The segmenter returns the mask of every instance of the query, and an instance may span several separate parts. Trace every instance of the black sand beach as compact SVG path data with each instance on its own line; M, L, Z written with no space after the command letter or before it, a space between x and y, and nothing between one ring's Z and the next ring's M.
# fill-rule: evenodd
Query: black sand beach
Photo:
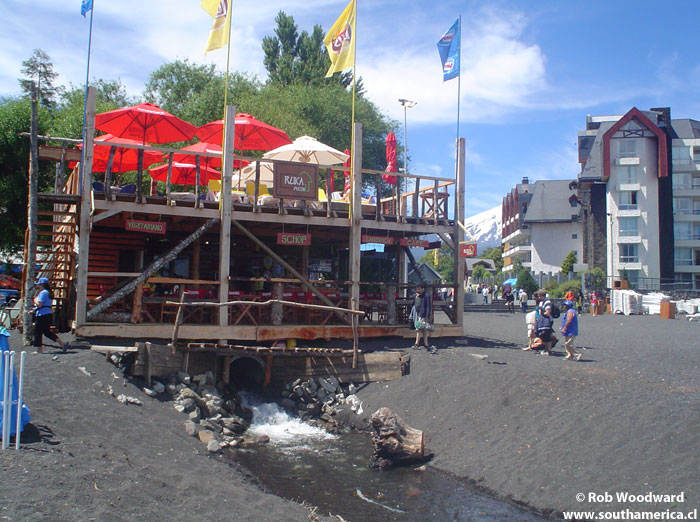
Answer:
M687 511L700 506L700 384L698 380L700 325L680 319L666 321L657 317L583 316L578 345L586 347L582 362L563 361L563 355L545 357L524 351L525 329L523 315L468 313L466 338L437 340L438 353L412 352L411 373L397 381L362 386L359 395L367 415L385 405L401 415L410 426L426 431L428 448L436 454L430 465L469 479L498 496L512 499L543 511L627 509L672 509ZM302 506L262 492L243 471L206 454L204 445L184 432L184 418L170 403L147 397L133 384L125 381L102 354L73 349L66 354L28 354L26 400L32 412L32 424L39 429L20 451L1 451L2 503L0 518L8 520L309 520L309 511ZM628 504L616 502L578 503L575 494L627 492L634 495L651 492L662 494L685 494L684 503ZM362 349L407 349L412 340L383 339L362 342ZM122 405L105 392L107 387L143 400L143 406ZM18 334L13 332L12 348L21 349Z

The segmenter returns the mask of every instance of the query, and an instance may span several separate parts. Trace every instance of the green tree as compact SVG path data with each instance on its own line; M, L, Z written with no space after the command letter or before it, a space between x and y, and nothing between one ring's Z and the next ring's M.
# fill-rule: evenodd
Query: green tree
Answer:
M492 247L487 249L482 253L480 257L484 259L493 259L497 272L501 271L503 267L503 260L502 255L503 249L501 245L497 247Z
M601 290L607 287L606 282L607 279L605 271L599 267L595 267L587 272L586 271L587 284L587 288L595 290Z
M31 85L33 81L36 84L38 92L38 100L40 105L49 108L53 108L57 102L56 98L62 93L62 87L53 85L58 75L54 70L49 54L40 49L34 49L31 57L22 62L22 67L21 71L23 78L19 79L20 86L27 97L31 95Z
M522 260L518 257L515 257L512 262L513 271L517 274L520 274L523 269L524 269Z
M475 265L472 271L472 278L483 281L484 280L490 275L487 269L482 265Z
M3 210L0 214L0 249L14 252L20 250L23 246L27 215L27 192L29 161L29 139L19 133L30 131L31 105L29 98L0 100L0 190ZM39 180L40 188L45 190L52 186L53 179L51 166L40 161L40 175ZM38 134L44 134L50 117L46 108L40 108L38 122Z
M577 263L577 256L574 251L570 251L565 258L562 263L561 268L562 275L566 275L572 272L575 264Z
M304 30L300 33L293 17L280 10L275 19L276 25L273 36L264 36L262 46L264 54L264 64L269 76L269 82L274 85L282 86L297 85L315 86L333 84L339 84L347 88L352 83L352 74L347 72L325 79L326 72L330 66L330 61L323 43L325 34L321 26L315 25L311 34Z
M528 269L521 269L518 275L515 286L517 288L524 288L530 296L538 289L538 284Z
M438 252L438 261L436 266L435 261L435 256L434 251L428 251L424 256L420 258L420 262L424 262L434 268L441 276L441 278L446 280L450 283L454 283L454 259L453 252L448 245L443 243Z

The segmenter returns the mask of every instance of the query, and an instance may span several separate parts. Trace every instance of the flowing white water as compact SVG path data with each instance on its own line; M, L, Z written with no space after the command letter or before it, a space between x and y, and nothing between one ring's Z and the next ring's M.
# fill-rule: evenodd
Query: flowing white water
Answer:
M241 394L244 405L253 411L253 419L248 431L255 434L263 434L269 436L271 443L282 445L298 445L306 442L324 440L337 438L337 436L329 433L320 428L312 426L290 415L275 403L261 403L248 394Z

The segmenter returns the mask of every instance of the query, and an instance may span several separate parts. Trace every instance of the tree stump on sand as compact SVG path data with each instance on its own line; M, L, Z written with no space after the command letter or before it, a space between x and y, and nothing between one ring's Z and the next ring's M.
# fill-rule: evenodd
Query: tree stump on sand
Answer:
M404 464L424 460L424 442L423 432L414 428L407 426L400 417L387 408L381 408L371 415L372 438L375 449L371 458L371 466L383 469L399 463Z

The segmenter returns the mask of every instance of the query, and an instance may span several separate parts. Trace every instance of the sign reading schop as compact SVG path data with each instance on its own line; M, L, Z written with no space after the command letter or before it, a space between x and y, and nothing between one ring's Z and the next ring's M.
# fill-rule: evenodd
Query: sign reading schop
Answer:
M311 244L311 234L305 233L277 233L277 244L282 245L287 245L302 246Z

